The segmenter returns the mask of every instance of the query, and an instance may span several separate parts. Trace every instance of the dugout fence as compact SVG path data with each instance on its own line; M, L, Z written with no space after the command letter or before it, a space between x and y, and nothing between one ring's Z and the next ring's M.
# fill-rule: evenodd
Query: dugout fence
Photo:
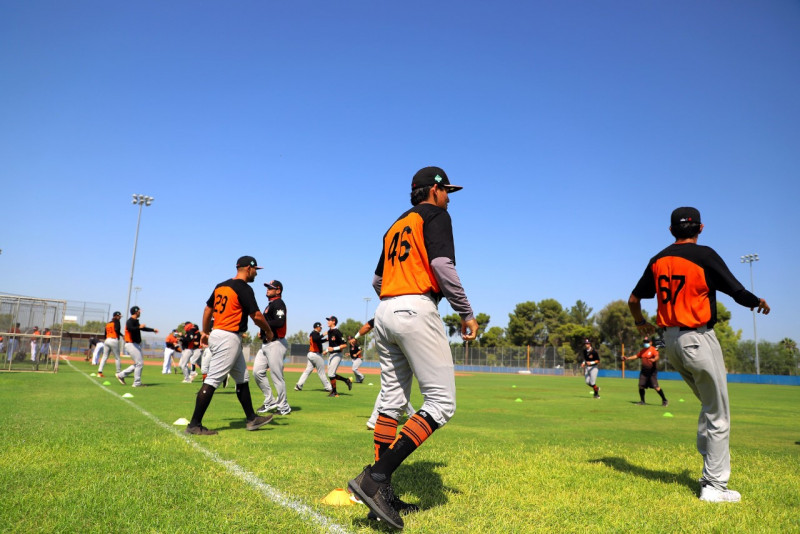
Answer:
M61 351L64 319L67 308L67 302L63 300L44 299L4 294L0 294L0 353L3 359L2 371L47 371L58 372L58 355Z

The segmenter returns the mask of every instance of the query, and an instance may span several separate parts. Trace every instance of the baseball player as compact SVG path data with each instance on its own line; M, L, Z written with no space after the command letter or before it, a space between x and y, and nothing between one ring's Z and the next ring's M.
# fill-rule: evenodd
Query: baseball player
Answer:
M286 307L282 297L283 285L278 279L264 284L269 302L263 314L274 334L274 338L270 342L266 337L263 331L259 333L263 344L256 355L253 366L253 373L255 380L265 397L264 403L257 412L264 413L275 410L281 415L287 415L292 412L287 400L284 376L284 358L288 348L288 343L285 339L287 327ZM268 369L274 385L275 393L274 398L267 375Z
M645 337L643 341L643 347L636 355L632 356L622 357L623 362L637 359L641 359L641 365L639 379L639 389L640 401L637 405L645 405L645 390L649 387L654 389L660 396L662 400L662 406L666 407L669 404L662 389L659 387L658 378L657 363L660 357L657 349L651 345L649 337Z
M39 337L41 334L38 326L35 326L33 331L31 335L32 335L30 344L31 348L31 361L35 363L37 362L38 350Z
M144 362L141 347L141 331L158 333L157 329L151 328L139 323L139 318L141 315L141 310L137 305L130 309L130 317L126 322L126 326L124 335L125 341L125 352L132 357L134 363L126 369L120 372L115 375L118 381L125 386L125 378L131 374L134 374L134 378L133 387L143 387L141 378Z
M40 360L47 363L51 354L51 338L52 332L50 328L45 328L44 333L43 331L42 345L40 349Z
M102 345L103 352L98 369L97 376L102 378L105 364L108 358L109 353L114 353L117 374L121 372L121 363L122 345L121 347L122 337L120 320L121 318L121 312L115 311L110 321L105 326L106 337Z
M600 360L598 353L592 346L591 342L588 338L584 340L583 356L584 360L580 365L584 369L585 383L594 390L594 398L599 400L600 396L599 393L600 389L596 384L597 377Z
M173 361L172 358L177 348L179 342L177 338L178 330L173 330L166 338L165 343L163 367L162 368L162 374L171 374Z
M181 358L179 362L179 366L183 374L183 383L191 383L196 376L197 373L193 370L191 365L193 361L196 361L195 350L199 348L199 339L200 335L199 328L188 320L184 324L184 334L180 337L181 351Z
M306 368L302 374L294 387L295 391L302 391L305 381L315 368L324 388L328 392L332 392L332 387L325 373L324 364L324 360L322 357L322 344L327 341L327 337L321 336L321 322L315 322L311 333L309 337L309 350L307 356L308 362Z
M17 351L19 346L19 342L17 338L14 334L18 334L21 333L20 327L20 323L16 323L15 326L10 327L10 333L8 341L7 352L7 361L10 362L14 359L15 354Z
M275 336L260 310L250 283L255 280L259 267L255 258L251 256L242 256L236 262L237 273L235 277L218 284L207 301L203 316L201 343L207 342L211 353L207 375L197 395L194 413L184 433L198 435L214 435L218 432L202 426L202 419L210 404L215 391L229 373L236 383L236 394L245 414L247 431L254 431L269 423L273 419L272 415L258 416L253 409L248 380L249 374L242 348L242 335L247 329L249 316L263 331L269 342Z
M355 378L355 383L362 383L364 379L364 375L359 370L362 360L362 350L357 341L358 337L348 336L349 351L352 362L352 371ZM355 336L359 336L358 331Z
M375 314L375 339L380 359L382 399L374 432L374 464L366 468L347 485L370 509L373 515L395 528L403 528L402 514L419 509L395 497L390 477L403 461L439 428L447 423L455 412L455 377L451 351L438 310L438 302L443 295L461 318L461 335L466 342L476 338L478 325L455 268L455 252L451 219L447 211L450 194L462 188L451 184L443 169L427 166L416 173L411 184L411 208L400 216L390 227L384 236L381 256L375 271L373 286L381 299ZM421 409L408 420L397 437L398 420L408 401L414 376L424 399Z
M352 390L352 380L337 374L338 367L341 362L342 351L347 345L344 341L343 334L336 327L338 323L337 317L332 315L326 318L329 329L327 333L328 346L324 353L329 355L328 360L327 375L332 387L329 397L338 397L336 383L337 379L344 381L348 388L348 390Z
M657 325L664 329L665 348L669 360L701 402L697 436L697 449L703 457L703 471L700 480L700 500L712 502L739 502L742 496L727 487L730 476L730 452L729 448L730 418L726 371L722 351L713 329L716 322L716 290L731 296L739 304L765 314L771 312L767 302L745 289L730 271L720 256L710 247L698 245L697 241L704 227L698 209L691 207L679 207L672 212L670 231L676 241L651 258L629 298L628 304L636 325L642 335L651 335L656 328L643 317L640 300L657 297Z

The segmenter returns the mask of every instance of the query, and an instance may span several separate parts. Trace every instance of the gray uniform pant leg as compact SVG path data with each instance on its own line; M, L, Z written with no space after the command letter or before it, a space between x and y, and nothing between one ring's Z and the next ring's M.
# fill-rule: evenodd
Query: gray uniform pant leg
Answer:
M181 357L179 362L179 366L184 375L184 379L188 380L190 373L190 369L189 362L194 353L192 349L183 348L181 353Z
M405 295L382 300L378 306L375 316L376 341L381 365L381 388L383 397L380 412L398 420L409 401L412 378L416 377L424 401L420 411L425 411L441 426L447 423L456 411L456 396L454 366L450 348L437 307L432 299L424 295Z
M286 393L286 386L284 376L284 359L285 355L288 350L288 342L284 339L279 339L271 342L266 345L266 354L274 389L274 398L279 410L285 411L290 409Z
M307 355L308 363L306 369L297 384L302 388L305 381L312 371L312 370L316 369L318 375L326 391L331 391L332 387L325 373L325 365L324 360L318 353L310 352Z
M598 366L594 365L595 366L587 366L584 371L585 377L585 383L590 386L595 387L598 373Z
M356 379L356 380L360 382L364 380L364 375L358 370L362 362L362 358L356 358L352 360L352 371Z
M162 369L162 374L168 374L171 372L172 362L172 356L174 353L174 349L165 346L164 353L164 359Z
M103 353L98 370L98 372L102 372L110 352L114 354L116 366L116 372L118 375L121 371L121 360L122 344L120 339L106 339L103 344Z
M249 374L242 349L241 334L220 330L212 330L208 340L209 349L211 353L207 377L203 382L217 389L229 373L237 385L249 382Z
M253 368L253 374L255 382L265 396L264 403L268 406L274 403L275 401L267 374L270 367L270 363L265 350L266 344L259 349L254 359Z
M190 359L190 364L197 365L198 363L201 359L203 352L204 351L198 348L196 348L192 350L192 355Z
M303 372L298 380L297 385L301 389L310 374L314 369L314 365L310 358L312 353L307 354L307 364L306 368Z
M201 363L201 373L207 376L210 363L211 352L207 346L202 350Z
M335 377L337 373L339 366L341 362L341 353L337 352L332 353L328 360L327 375L329 379Z
M143 357L140 345L136 343L125 343L125 349L128 355L130 355L134 363L119 374L124 378L132 374L134 375L134 381L133 385L137 386L142 384L141 380L143 365Z
M680 374L701 402L701 411L698 419L697 448L704 460L703 478L713 486L721 489L726 488L730 475L730 452L729 447L730 425L730 409L728 397L726 371L722 351L713 329L709 331L703 327L693 331L681 331L677 328L668 328L665 334L666 350L670 362Z

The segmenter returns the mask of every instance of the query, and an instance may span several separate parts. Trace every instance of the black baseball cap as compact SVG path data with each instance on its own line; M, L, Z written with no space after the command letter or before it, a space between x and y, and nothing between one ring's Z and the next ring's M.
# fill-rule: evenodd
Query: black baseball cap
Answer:
M332 321L336 324L338 324L338 318L335 316L333 315L329 317L326 317L326 320L331 321Z
M411 188L413 190L418 188L436 185L440 185L449 193L461 190L463 187L450 184L450 182L444 170L438 167L432 167L434 166L421 169L413 176Z
M241 256L237 261L236 266L237 268L248 267L253 267L257 269L261 269L263 268L258 266L256 259L251 256Z
M320 322L315 322L313 325L313 327L314 329L322 326Z
M121 316L122 315L120 311L116 311L113 313L113 317Z
M691 207L679 207L672 212L671 217L671 226L677 226L683 223L692 223L701 224L701 219L699 211L695 208Z
M133 306L135 307L130 308L130 314L132 315L140 311L140 308L137 306Z
M280 281L276 280L272 280L272 281L268 283L264 283L264 286L269 289L278 289L283 290L283 285Z
M587 338L584 339L584 344L591 344L591 341Z

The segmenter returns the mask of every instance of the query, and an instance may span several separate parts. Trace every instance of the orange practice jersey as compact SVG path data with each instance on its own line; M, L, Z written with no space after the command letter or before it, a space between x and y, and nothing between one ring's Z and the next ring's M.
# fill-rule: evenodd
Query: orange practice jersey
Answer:
M716 291L718 290L732 297L740 305L754 307L758 305L759 299L743 287L730 272L725 263L712 248L691 243L672 244L650 260L648 266L633 291L634 296L640 299L645 299L657 296L657 324L661 327L669 327L680 326L694 328L706 325L712 329L716 321Z
M113 339L117 339L118 337L117 333L115 329L115 324L112 320L105 325L106 338Z
M206 304L213 310L213 328L233 332L245 332L247 328L247 321L249 316L259 310L253 291L248 283L240 279L231 279L217 285Z
M420 204L403 214L390 228L384 236L383 251L375 273L382 277L381 290L381 298L411 294L440 293L440 289L429 262L438 257L446 257L455 261L451 219L446 210L430 204Z

